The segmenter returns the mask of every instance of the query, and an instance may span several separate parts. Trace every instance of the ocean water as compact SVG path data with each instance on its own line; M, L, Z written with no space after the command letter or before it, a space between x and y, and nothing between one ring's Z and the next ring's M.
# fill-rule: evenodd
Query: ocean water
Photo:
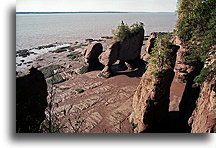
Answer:
M112 30L116 28L120 24L122 20L129 25L131 25L136 22L143 22L145 30L145 35L149 35L151 32L158 31L164 31L169 32L173 30L175 26L177 19L177 13L70 13L68 14L16 14L16 50L28 49L52 43L59 42L73 42L77 41L81 42L88 38L98 39L103 36L108 36L112 35Z

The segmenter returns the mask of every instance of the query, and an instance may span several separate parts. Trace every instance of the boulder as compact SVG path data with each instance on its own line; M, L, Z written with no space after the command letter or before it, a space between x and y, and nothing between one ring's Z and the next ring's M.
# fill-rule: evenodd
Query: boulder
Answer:
M109 44L107 50L100 55L99 58L100 63L101 63L106 66L109 65L111 65L115 63L118 59L120 44L120 42L111 42L113 43Z
M101 65L98 58L99 56L103 51L103 47L101 43L92 43L94 44L90 44L86 49L84 53L85 62L89 64L89 70L95 69L97 66Z

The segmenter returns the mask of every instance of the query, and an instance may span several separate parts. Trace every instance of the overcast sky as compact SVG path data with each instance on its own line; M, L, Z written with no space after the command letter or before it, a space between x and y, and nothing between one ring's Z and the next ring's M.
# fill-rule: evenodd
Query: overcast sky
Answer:
M17 0L16 11L19 12L67 12L88 11L118 11L137 12L172 12L176 11L177 0Z

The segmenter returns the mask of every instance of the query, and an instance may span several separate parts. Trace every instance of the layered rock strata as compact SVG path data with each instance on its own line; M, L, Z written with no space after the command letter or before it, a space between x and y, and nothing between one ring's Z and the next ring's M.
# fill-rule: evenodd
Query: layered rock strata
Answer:
M175 37L173 41L173 44L175 44L179 46L180 47L177 53L176 63L174 71L175 71L177 77L180 82L185 82L188 78L189 74L193 72L195 67L186 63L186 58L188 54L189 50L184 44L178 37Z
M188 121L189 126L190 124L191 129L191 133L211 133L215 132L215 118L216 120L215 113L215 107L216 109L215 98L216 94L215 93L215 65L214 67L215 61L215 54L214 47L211 53L209 60L205 63L205 67L209 66L210 68L208 74L208 75L205 80L202 84L200 88L200 92L196 102L195 104L195 108L191 116Z
M134 131L135 133L152 131L151 130L151 128L155 125L159 123L168 114L169 108L169 104L170 88L172 81L174 77L174 73L173 69L175 64L176 57L177 47L172 46L172 48L166 50L172 50L170 54L171 55L167 57L169 62L169 66L167 68L157 71L156 74L152 75L151 72L151 66L150 64L147 70L142 77L141 81L133 98L133 107L134 111L131 115L130 121L134 127Z
M107 50L100 55L99 59L102 64L105 65L105 66L101 73L98 75L106 78L110 76L112 72L111 71L111 65L115 63L118 60L120 60L119 64L123 67L127 66L129 69L133 69L139 67L141 60L140 62L140 57L141 49L143 44L144 36L144 29L140 29L142 30L128 38L126 38L122 41L118 42L113 42L110 44L108 46ZM126 65L125 66L125 61L128 64Z
M208 82L204 82L201 89L199 97L197 100L196 105L196 107L192 114L192 116L190 117L188 122L191 127L191 133L213 133L215 130L215 90L214 92L215 84L215 79L211 80L213 81Z

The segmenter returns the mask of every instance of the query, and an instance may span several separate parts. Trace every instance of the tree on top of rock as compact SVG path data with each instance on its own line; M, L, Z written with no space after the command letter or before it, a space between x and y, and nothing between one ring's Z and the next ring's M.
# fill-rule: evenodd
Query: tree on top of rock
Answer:
M137 33L143 29L144 24L142 22L136 23L130 26L129 26L122 21L120 25L118 26L116 30L112 30L113 38L116 41L121 41L132 36L136 33Z

